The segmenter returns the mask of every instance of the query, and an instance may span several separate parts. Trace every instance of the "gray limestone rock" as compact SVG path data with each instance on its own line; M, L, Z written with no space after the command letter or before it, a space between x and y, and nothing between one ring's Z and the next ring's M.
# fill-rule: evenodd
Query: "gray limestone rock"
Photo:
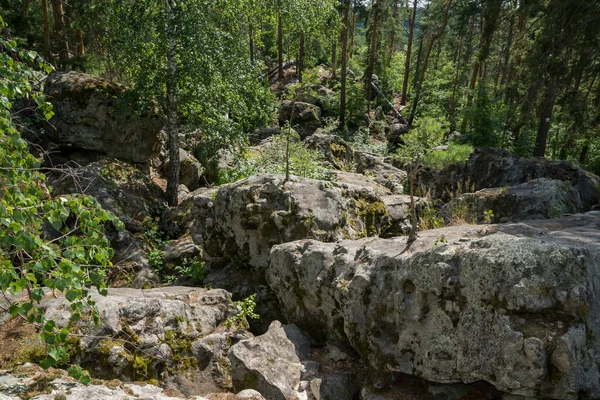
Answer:
M61 146L71 146L100 152L112 157L128 160L137 163L146 163L160 151L160 132L163 126L163 120L157 113L143 114L135 111L134 99L124 86L94 76L72 71L66 72L61 71L49 75L45 83L44 93L48 95L55 114L48 128L51 138Z
M231 364L233 386L234 390L252 389L256 390L268 400L292 400L298 395L296 391L299 387L301 374L304 369L296 353L294 344L289 340L283 326L276 320L270 326L268 332L258 337L240 341L229 349L229 357Z
M593 398L600 396L599 370L596 362L600 355L600 290L596 283L600 278L600 211L559 219L493 226L459 226L421 232L421 237L406 251L406 238L346 240L333 243L305 240L274 246L266 276L289 320L306 330L315 338L347 340L372 370L399 372L416 375L438 383L487 381L500 390L513 394L561 399L575 399L579 393L586 393ZM439 240L442 235L446 238L442 245Z

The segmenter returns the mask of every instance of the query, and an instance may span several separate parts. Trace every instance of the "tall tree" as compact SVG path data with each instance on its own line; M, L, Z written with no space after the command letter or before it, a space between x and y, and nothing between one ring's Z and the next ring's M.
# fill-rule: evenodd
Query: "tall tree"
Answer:
M348 31L350 0L341 0L343 5L343 14L342 37L342 49L341 54L342 58L341 73L340 107L339 116L340 114L340 128L343 132L346 126L346 96L347 74L348 46Z
M64 10L63 1L61 0L52 0L54 16L54 25L56 33L57 42L59 46L59 60L65 60L70 58L70 53L66 18Z
M412 46L414 35L414 31L416 19L418 3L418 0L413 0L413 5L412 14L409 20L409 27L407 48L406 55L405 66L400 104L405 106L407 98L408 85L410 70L410 66Z
M371 83L377 57L377 44L379 28L379 21L381 16L383 0L374 0L370 15L370 28L369 49L367 63L367 67L364 75L364 79L366 90L366 96L370 101L373 97L373 89Z
M166 193L169 204L172 206L178 205L179 177L180 172L179 141L179 133L177 129L177 106L176 101L177 69L177 63L176 59L177 55L176 39L177 31L175 12L175 0L165 0L166 18L166 33L167 47L166 58L167 62L166 81L166 111L167 121L166 128L169 144L169 159L167 189Z
M447 25L450 9L453 3L453 0L446 0L445 4L444 9L443 19L439 28L429 39L427 48L418 84L416 91L415 97L413 101L410 116L408 121L409 125L413 124L417 109L418 104L425 75L428 65L431 53L435 41L440 39L444 33Z

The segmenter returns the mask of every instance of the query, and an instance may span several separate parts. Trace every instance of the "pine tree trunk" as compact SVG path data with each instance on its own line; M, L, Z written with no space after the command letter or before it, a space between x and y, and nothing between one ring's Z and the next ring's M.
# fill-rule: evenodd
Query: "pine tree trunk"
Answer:
M335 38L332 43L332 70L332 79L337 79L337 41Z
M85 55L85 47L83 31L79 28L77 31L77 38L78 42L77 51L77 55L81 57Z
M415 74L413 80L413 91L417 89L420 73L421 63L423 46L424 38L424 32L422 32L420 36L418 52L417 53L417 58L415 68Z
M373 91L371 83L372 81L372 76L374 72L375 62L376 56L378 32L379 14L381 0L376 0L372 11L373 15L373 19L371 27L371 35L370 42L368 63L367 68L365 74L365 78L366 98L370 101L373 97Z
M412 126L416 113L417 107L421 92L422 86L427 68L433 46L436 40L440 39L444 33L448 23L449 13L451 7L453 3L453 0L448 0L446 5L444 19L442 25L437 33L431 37L429 41L427 50L418 85L416 90L416 94L413 102L410 116L408 122L409 125Z
M167 120L166 127L169 143L169 159L166 194L169 205L174 206L178 205L178 194L180 167L179 148L179 137L177 129L177 108L175 96L177 77L176 54L176 46L175 35L176 31L174 9L175 5L173 0L165 0L167 13L167 22L166 31L168 44L167 55L166 97L166 112Z
M304 67L305 49L305 37L304 33L301 33L300 36L299 51L299 55L297 63L297 72L298 82L302 82L303 78L302 75Z
M393 58L395 47L396 24L398 19L398 3L394 1L393 12L392 31L391 31L388 50L387 64L386 64L388 68L390 66Z
M69 43L67 34L66 29L66 22L62 0L52 0L54 18L55 24L55 28L57 39L59 46L59 59L64 60L68 59L70 56Z
M346 92L347 78L348 40L349 5L345 0L344 2L344 12L342 32L341 71L341 80L340 103L340 129L343 131L346 126Z
M407 96L408 83L410 71L410 66L412 45L414 34L414 29L415 25L417 8L417 4L418 0L414 0L412 16L409 21L409 34L407 46L407 50L403 83L402 93L400 102L401 106L406 104Z
M42 5L42 9L44 24L44 53L45 57L48 62L53 63L53 58L51 49L50 36L49 18L48 11L48 5L47 0L41 0Z
M278 57L279 69L278 80L282 81L284 79L283 58L283 24L281 12L279 12L278 19Z
M555 100L557 95L557 83L555 78L551 78L551 81L548 83L541 107L535 148L533 154L534 157L544 157L546 148L547 138Z
M353 14L351 19L351 23L349 27L348 36L350 39L350 44L348 52L348 57L351 59L353 55L353 50L355 43L355 37L354 33L357 20L357 16L354 11L355 10L356 10L358 0L354 0L353 7L352 5Z
M508 35L504 52L504 62L502 70L502 76L500 82L501 85L505 85L507 82L507 78L509 71L510 60L511 48L513 40L514 24L515 24L516 16L514 12L513 13L510 20L509 27Z

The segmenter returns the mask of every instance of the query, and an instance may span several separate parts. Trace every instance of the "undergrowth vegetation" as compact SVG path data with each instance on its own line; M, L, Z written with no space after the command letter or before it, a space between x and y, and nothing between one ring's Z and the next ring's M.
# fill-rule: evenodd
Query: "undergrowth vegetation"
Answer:
M271 142L261 148L250 149L244 156L237 159L232 167L221 170L220 180L221 184L232 182L243 179L249 176L263 173L280 174L285 174L286 156L286 143L287 137L285 133L271 137ZM336 178L335 172L319 151L307 149L303 146L299 135L292 130L292 137L290 143L290 174L303 177L321 180L332 181Z

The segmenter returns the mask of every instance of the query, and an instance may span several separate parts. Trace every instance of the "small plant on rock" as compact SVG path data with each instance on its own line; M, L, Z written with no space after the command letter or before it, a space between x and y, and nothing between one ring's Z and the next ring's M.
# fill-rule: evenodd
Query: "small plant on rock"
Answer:
M493 220L494 216L494 214L493 210L489 209L489 210L484 211L483 216L483 223L486 224L491 224Z
M247 330L249 326L248 318L253 319L258 319L261 317L257 314L253 312L256 306L256 294L253 294L243 300L234 302L234 303L237 308L238 312L236 315L231 317L226 320L225 325L228 329L234 328L238 330Z

